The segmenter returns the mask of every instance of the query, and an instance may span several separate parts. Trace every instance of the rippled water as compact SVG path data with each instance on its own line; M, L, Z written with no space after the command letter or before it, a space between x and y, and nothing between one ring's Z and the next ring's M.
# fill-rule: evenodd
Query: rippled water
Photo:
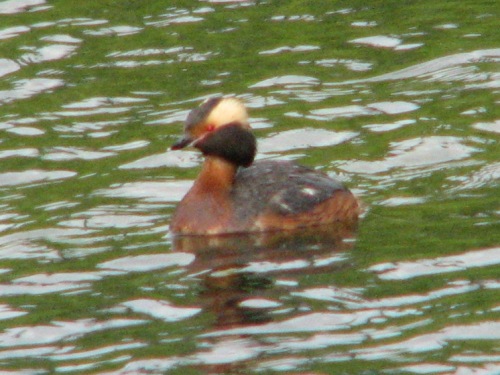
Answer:
M71 2L40 0L2 0L0 10L0 372L8 374L87 373L111 374L310 373L500 374L499 278L500 246L498 89L499 81L498 7L491 1L451 2L348 2L217 1ZM172 210L192 183L201 160L197 152L167 150L179 134L188 110L213 94L236 94L247 103L259 143L259 158L296 160L342 179L362 199L366 212L357 232L347 228L289 236L275 235L172 239L168 227Z

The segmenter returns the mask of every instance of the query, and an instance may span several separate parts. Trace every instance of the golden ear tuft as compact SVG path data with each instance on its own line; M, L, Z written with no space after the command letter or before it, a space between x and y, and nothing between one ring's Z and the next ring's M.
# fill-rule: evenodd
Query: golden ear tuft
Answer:
M216 127L219 127L231 123L238 123L245 127L249 128L247 111L242 101L233 97L228 98L224 98L216 105L207 118L206 122L212 124Z

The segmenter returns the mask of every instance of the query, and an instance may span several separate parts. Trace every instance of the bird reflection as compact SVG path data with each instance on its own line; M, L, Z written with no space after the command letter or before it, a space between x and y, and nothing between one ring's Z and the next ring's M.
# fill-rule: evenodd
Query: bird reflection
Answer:
M174 250L194 253L196 257L194 262L189 265L188 274L201 280L202 288L199 300L206 310L213 312L215 317L214 328L230 328L242 325L265 323L271 321L276 306L248 306L242 302L251 299L261 299L279 300L285 286L276 284L276 279L288 279L309 274L331 272L336 268L349 266L344 262L323 263L319 260L344 252L352 247L355 228L351 226L330 226L316 227L298 231L287 231L232 235L206 236L179 236L174 238Z
M187 268L188 277L195 278L200 281L201 287L198 304L214 317L212 326L203 336L199 351L192 356L196 366L206 373L223 374L231 374L238 373L252 366L251 358L267 350L268 344L252 336L235 334L225 335L223 331L245 326L258 326L292 315L301 313L306 306L293 306L293 298L289 298L290 294L305 277L330 273L336 270L350 266L345 252L353 247L355 230L355 225L320 226L298 231L284 231L249 234L209 236L174 236L173 245L175 251L194 253L195 259ZM220 353L229 351L233 356L229 360L226 354L221 360Z

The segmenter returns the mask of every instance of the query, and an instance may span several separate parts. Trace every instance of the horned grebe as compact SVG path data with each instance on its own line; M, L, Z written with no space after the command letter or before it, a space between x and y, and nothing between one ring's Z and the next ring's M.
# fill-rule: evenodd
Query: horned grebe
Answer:
M184 128L185 136L171 147L175 150L190 146L197 148L202 152L205 158L201 171L194 184L178 205L171 222L170 229L175 234L195 234L199 235L287 230L329 224L356 224L359 213L359 204L353 194L340 182L318 171L286 161L254 161L256 150L256 140L249 125L247 111L242 102L235 98L216 97L207 100L189 113Z

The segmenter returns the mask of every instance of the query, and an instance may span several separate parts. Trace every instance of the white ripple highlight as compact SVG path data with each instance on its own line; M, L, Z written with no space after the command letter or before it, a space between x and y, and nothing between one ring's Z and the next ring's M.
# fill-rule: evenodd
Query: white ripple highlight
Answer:
M382 263L372 266L367 270L376 272L381 279L388 280L404 280L426 275L433 275L452 272L461 271L471 268L492 266L500 263L500 247L486 249L476 250L456 255L431 259L426 259L410 262Z

